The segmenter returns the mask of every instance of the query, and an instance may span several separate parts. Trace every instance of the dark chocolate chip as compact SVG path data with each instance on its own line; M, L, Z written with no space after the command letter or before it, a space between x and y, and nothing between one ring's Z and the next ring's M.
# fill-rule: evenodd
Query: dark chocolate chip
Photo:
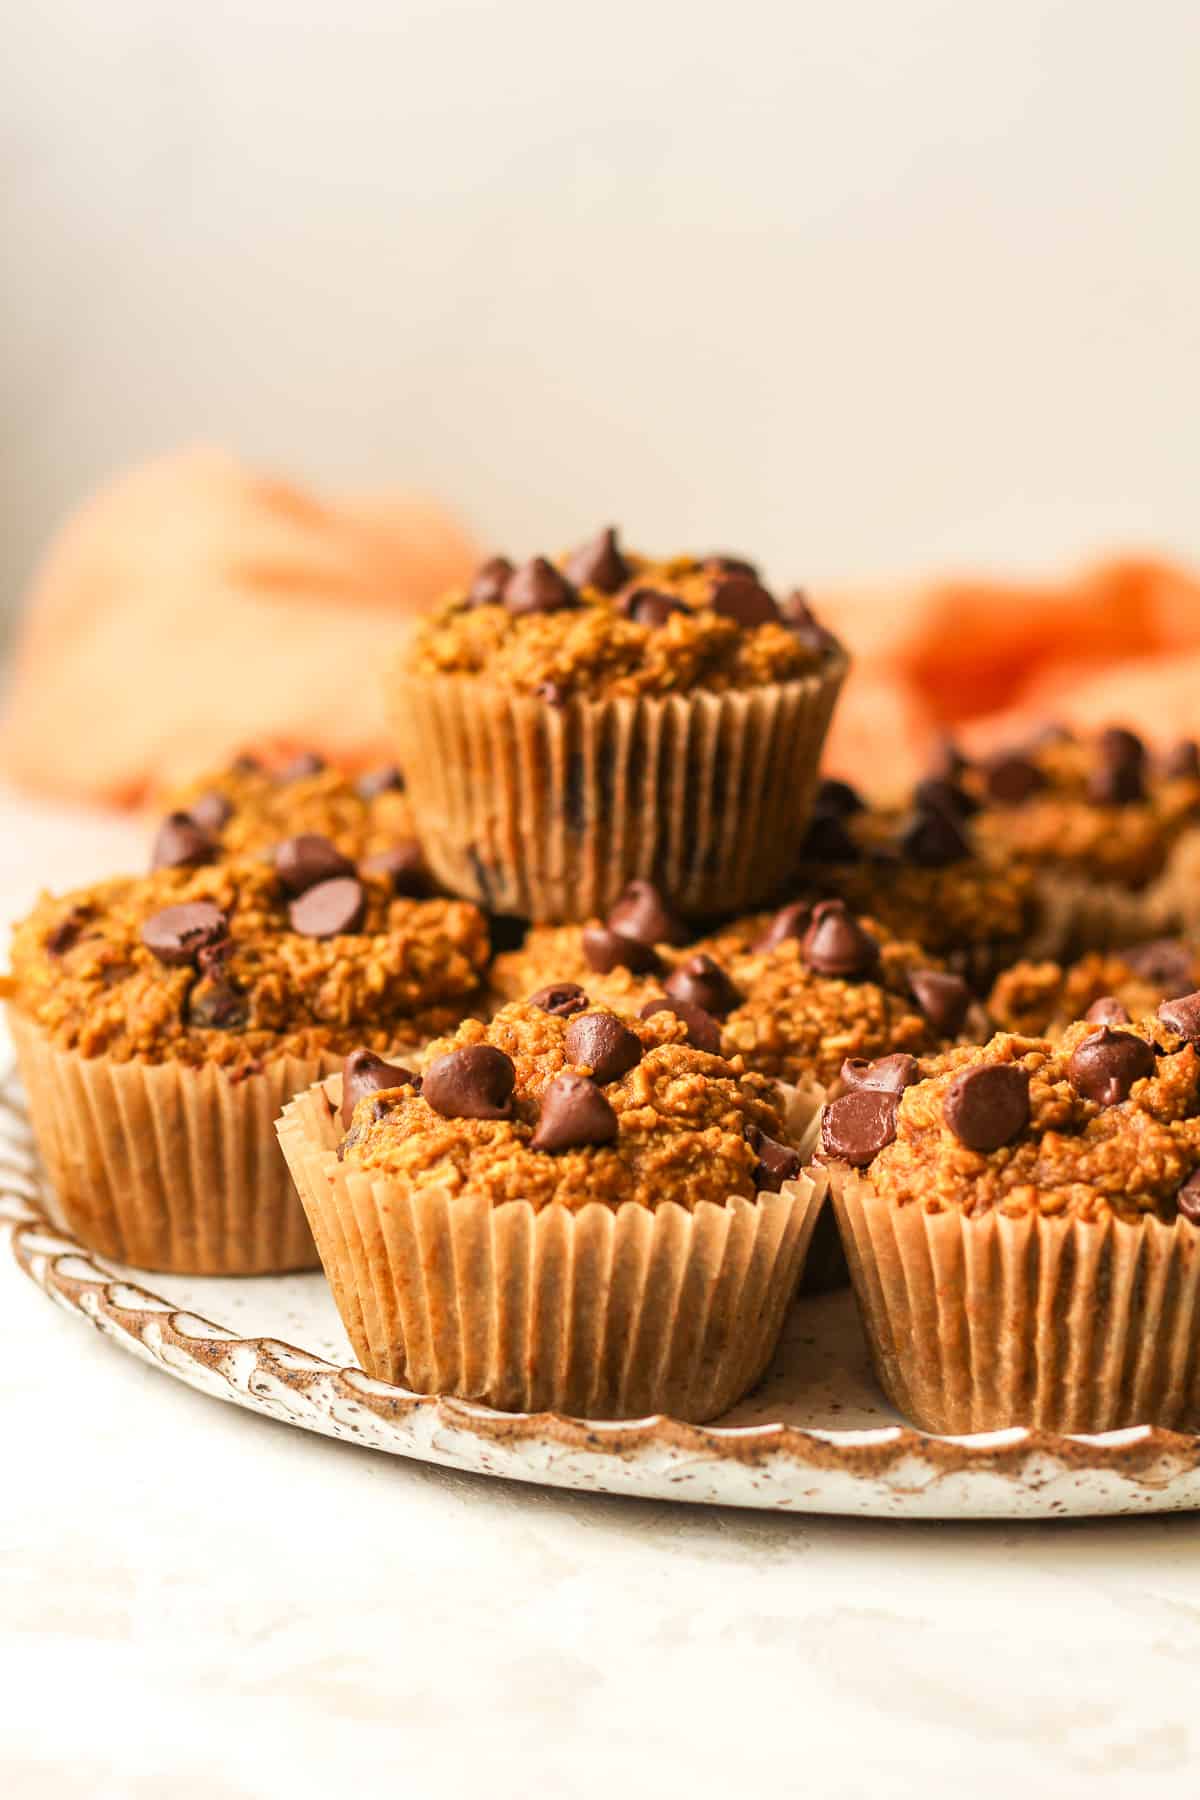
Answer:
M970 857L971 847L960 819L945 811L931 808L919 808L901 828L898 838L899 848L906 859L920 867L935 868L947 866Z
M582 948L584 957L589 967L599 973L608 973L619 967L625 967L636 973L655 973L661 968L661 961L653 948L600 924L591 923L584 926L582 933Z
M294 897L321 883L345 876L354 876L354 864L339 851L330 839L318 834L303 834L281 841L274 850L274 866L284 889Z
M1165 753L1162 764L1163 774L1169 779L1200 779L1200 747L1195 739L1187 738L1180 740Z
M718 1019L723 1018L741 1003L743 996L724 969L707 953L697 953L676 967L664 984L668 998L697 1006Z
M352 876L325 880L310 888L290 903L288 911L292 930L300 935L317 939L326 939L359 931L365 910L365 897L361 882Z
M1148 1042L1134 1033L1112 1029L1106 1024L1102 1024L1079 1043L1068 1061L1068 1078L1078 1094L1102 1107L1113 1106L1126 1100L1135 1082L1153 1075L1156 1067L1154 1050Z
M661 629L673 614L687 614L688 608L673 595L648 587L638 587L629 593L622 602L621 610L632 622L653 629Z
M388 880L394 895L417 899L427 897L432 890L432 881L419 843L414 839L408 839L363 858L359 870L364 875L384 877Z
M596 1082L602 1085L617 1079L639 1063L643 1054L640 1038L612 1015L599 1013L585 1013L572 1020L564 1035L564 1052L572 1064L589 1066Z
M1013 752L1004 752L990 758L982 765L985 791L989 800L998 805L1020 805L1046 785L1046 777L1040 768L1026 756Z
M649 947L659 943L680 944L687 940L687 928L672 911L658 888L647 880L636 879L628 883L610 910L605 921L608 929Z
M820 976L844 979L863 979L873 973L879 962L879 946L876 940L862 928L842 900L828 900L816 905L802 943L802 955L807 966Z
M920 1079L919 1066L915 1057L906 1053L893 1053L871 1061L859 1058L844 1060L840 1071L843 1084L847 1089L879 1091L898 1095Z
M249 997L221 970L219 961L206 969L206 952L201 951L199 959L205 977L192 988L187 1001L187 1015L190 1024L201 1029L240 1030L248 1024L250 1015Z
M1088 781L1088 796L1095 803L1105 805L1134 804L1145 800L1145 748L1140 738L1123 728L1111 727L1102 733L1097 745L1097 759Z
M500 603L504 597L506 587L514 572L514 566L508 558L497 556L487 560L477 570L467 591L465 599L466 607L470 609L481 606Z
M775 914L766 930L752 946L754 953L770 951L789 939L802 939L811 919L812 909L810 903L798 901L784 906Z
M277 771L276 780L282 783L288 783L314 776L323 772L327 766L325 760L317 753L309 751L299 754L290 762Z
M1162 991L1166 998L1177 998L1193 991L1195 983L1195 954L1183 943L1175 939L1161 939L1120 950L1119 955L1139 978Z
M153 915L144 922L141 931L142 942L162 962L170 966L193 963L202 949L214 945L228 935L228 920L220 908L210 902L200 901L171 906Z
M855 1167L865 1166L895 1138L898 1097L894 1092L865 1088L850 1092L826 1106L821 1115L821 1146L824 1157L845 1161Z
M191 867L213 862L216 854L216 845L208 833L187 812L174 812L166 817L160 825L153 844L151 859L151 869Z
M806 595L800 590L796 590L778 606L779 617L795 638L807 648L823 655L840 649L837 638L815 618Z
M237 754L229 766L232 773L243 775L259 774L263 772L263 764L257 756L247 752Z
M387 764L365 772L357 779L356 788L359 795L364 801L370 802L387 792L403 792L406 785L404 776L396 764Z
M991 1063L971 1067L960 1074L948 1085L943 1104L943 1117L948 1127L966 1147L981 1153L991 1152L1008 1143L1024 1129L1030 1117L1029 1076L1025 1069L1013 1063Z
M758 570L756 565L747 559L723 553L712 553L703 558L701 564L702 569L708 573L739 576L753 580L758 580Z
M862 851L850 834L843 819L835 814L815 812L801 839L799 856L802 863L848 864L861 860Z
M1200 1042L1200 992L1193 992L1187 995L1176 997L1163 1002L1157 1009L1157 1017L1170 1031L1191 1042Z
M529 1003L552 1016L566 1018L584 1010L589 1004L588 997L583 988L577 984L565 982L544 987L529 996Z
M1096 999L1084 1014L1084 1021L1108 1025L1124 1025L1130 1023L1130 1016L1126 1009L1115 996L1107 995Z
M547 679L537 684L534 690L535 696L558 711L566 706L570 697L568 689L560 682L551 679Z
M663 996L650 999L640 1010L639 1018L648 1019L660 1012L669 1012L682 1021L686 1028L686 1040L692 1047L712 1055L720 1055L722 1046L721 1029L718 1021L701 1007L691 1003Z
M801 1169L801 1158L795 1149L774 1139L754 1123L745 1125L744 1136L758 1158L754 1172L754 1180L758 1189L778 1193L785 1182L796 1179Z
M575 550L567 560L565 568L568 579L578 587L587 586L609 595L614 594L629 579L631 571L618 547L616 530L609 526L587 543Z
M1200 1225L1200 1169L1196 1169L1187 1179L1180 1188L1177 1195L1177 1205L1179 1213L1191 1223Z
M955 782L930 776L919 781L914 788L913 797L916 808L922 811L943 811L958 820L966 820L980 810L980 802Z
M948 1038L956 1037L964 1024L971 996L967 982L957 974L933 970L911 970L908 976L909 986L926 1020L939 1035Z
M78 940L88 916L82 909L73 908L67 915L48 931L44 940L44 945L48 954L56 957L61 956L71 949Z
M561 573L546 558L538 556L531 559L516 570L505 584L504 603L510 613L517 615L554 612L575 607L579 603L576 591Z
M343 1078L341 1116L344 1127L349 1130L355 1106L366 1094L410 1085L419 1086L420 1079L404 1066L391 1064L364 1047L353 1051L346 1057L343 1067Z
M550 1082L543 1094L537 1127L530 1141L530 1148L549 1153L610 1143L617 1137L619 1128L617 1115L608 1100L589 1079L574 1073L563 1073Z
M515 1071L512 1061L505 1053L491 1045L477 1044L456 1049L437 1058L425 1072L422 1089L424 1099L441 1115L448 1118L503 1119L511 1116Z
M714 582L708 601L709 606L720 616L728 618L745 630L765 624L779 622L779 611L773 596L754 579L743 576L718 577Z
M831 815L845 819L865 810L865 803L856 789L848 782L836 778L826 777L819 781L813 800L813 813Z
M202 829L211 833L218 833L232 816L233 806L227 797L218 790L207 790L189 804L187 811L192 820Z

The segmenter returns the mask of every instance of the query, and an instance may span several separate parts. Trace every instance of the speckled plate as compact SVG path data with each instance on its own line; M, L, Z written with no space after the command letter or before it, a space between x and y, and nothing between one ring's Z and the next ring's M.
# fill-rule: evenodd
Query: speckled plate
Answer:
M320 1274L236 1280L141 1275L99 1261L52 1224L19 1093L12 1080L0 1086L0 1222L19 1266L50 1298L124 1348L201 1392L291 1424L354 1444L484 1474L581 1490L781 1510L911 1518L1036 1518L1152 1512L1200 1508L1200 1438L1144 1427L1087 1439L1020 1430L955 1439L926 1436L900 1424L874 1386L851 1295L843 1293L796 1303L768 1376L754 1394L714 1425L696 1427L663 1417L614 1424L548 1415L510 1415L451 1398L418 1395L369 1378L356 1367L327 1286Z

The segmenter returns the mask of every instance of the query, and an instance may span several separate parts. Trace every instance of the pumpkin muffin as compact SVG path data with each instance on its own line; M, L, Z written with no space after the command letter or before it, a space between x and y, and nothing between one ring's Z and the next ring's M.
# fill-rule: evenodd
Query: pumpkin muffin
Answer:
M286 1108L279 1132L349 1335L367 1373L423 1391L455 1394L509 1410L549 1409L592 1417L631 1417L660 1410L697 1421L724 1412L760 1377L773 1350L824 1195L824 1181L800 1173L810 1113L779 1085L689 1043L684 1023L669 1012L643 1019L588 1003L567 1007L548 995L505 1006L487 1025L471 1019L405 1067L359 1053L349 1059L341 1082L321 1083Z
M1200 983L1200 951L1193 943L1169 938L1107 952L1093 952L1066 966L1053 961L1022 961L999 977L988 1000L988 1014L997 1029L1032 1036L1061 1037L1068 1025L1081 1018L1108 1024L1123 1024L1153 1011L1160 1002L1194 991Z
M1195 1330L1200 1263L1200 993L1169 1001L1137 1024L1074 1023L1058 1042L1006 1034L923 1061L900 1080L894 1067L863 1070L855 1087L823 1111L820 1142L857 1296L881 1383L897 1408L924 1430L954 1433L1032 1426L1066 1432L1097 1432L1141 1424L1193 1427L1200 1422L1200 1343Z
M329 841L308 837L295 858L160 869L145 878L120 877L60 897L45 895L13 934L11 975L2 982L37 1140L66 1222L93 1251L144 1267L201 1273L250 1273L313 1265L314 1249L274 1140L274 1120L285 1101L335 1065L356 1044L381 1050L452 1026L473 1003L487 954L486 923L468 902L395 898L387 878L346 873Z
M483 565L467 589L451 594L414 635L387 678L389 708L420 837L437 878L492 910L542 921L581 921L609 908L632 878L654 879L689 916L710 910L714 893L731 912L769 898L787 872L789 828L808 811L821 747L847 667L845 654L798 594L777 602L748 562L722 556L651 559L624 551L610 529L556 563L538 556L516 568L500 556Z

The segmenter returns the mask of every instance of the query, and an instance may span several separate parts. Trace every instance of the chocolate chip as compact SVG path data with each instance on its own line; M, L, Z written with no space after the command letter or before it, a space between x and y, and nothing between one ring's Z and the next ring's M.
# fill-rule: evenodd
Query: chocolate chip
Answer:
M592 923L584 926L582 933L582 951L588 966L599 973L608 973L619 967L625 967L636 973L655 973L661 968L660 958L651 947L600 924Z
M324 759L317 753L309 751L299 754L290 762L277 771L276 778L280 783L288 783L311 777L323 772L327 766Z
M1119 954L1136 976L1164 992L1165 997L1178 998L1192 991L1195 984L1195 955L1185 944L1175 939L1161 939L1124 949Z
M216 856L216 847L211 837L187 812L174 812L164 819L156 835L152 849L151 869L190 867L211 863Z
M648 587L639 587L626 596L620 610L634 623L659 630L673 614L687 613L688 608L673 595Z
M606 924L609 930L648 946L660 943L680 944L686 941L687 930L683 923L670 909L662 894L652 882L638 879L628 883L607 915Z
M682 1021L686 1028L686 1041L694 1048L712 1055L720 1055L722 1046L720 1023L703 1008L690 1002L663 996L651 999L641 1008L639 1018L647 1019L660 1012L669 1012Z
M1136 1034L1112 1029L1103 1024L1081 1041L1069 1059L1067 1071L1069 1080L1077 1093L1103 1107L1113 1106L1127 1100L1134 1082L1153 1075L1156 1066L1154 1051L1150 1044Z
M801 590L796 590L778 606L778 616L795 638L807 648L821 655L841 649L833 634L816 619L806 596Z
M842 818L834 814L818 812L813 815L801 839L799 856L802 863L848 864L861 860L861 850L850 834Z
M745 1140L755 1152L758 1159L754 1172L754 1179L758 1189L778 1193L785 1182L796 1179L801 1169L801 1158L793 1148L774 1139L755 1124L751 1123L744 1127Z
M325 939L356 932L362 924L365 908L365 895L361 884L355 877L340 877L319 882L291 902L288 911L292 930L300 935L317 939Z
M784 906L775 914L766 930L752 946L754 953L761 953L770 951L789 939L802 939L810 922L812 911L811 905L807 902L797 901Z
M536 685L534 692L536 697L557 710L566 707L570 696L567 688L560 682L550 679L546 679Z
M971 1067L957 1076L948 1087L943 1104L943 1117L948 1127L966 1147L981 1153L991 1152L1010 1142L1027 1125L1030 1114L1028 1071L1013 1063L992 1063Z
M566 575L578 587L588 586L609 595L614 594L630 578L631 570L618 548L616 529L609 527L604 529L594 538L573 552L566 562Z
M893 1053L871 1061L862 1058L844 1060L840 1071L842 1081L847 1089L878 1091L898 1095L920 1079L919 1066L916 1058L906 1053Z
M717 615L733 620L742 629L751 629L767 623L779 622L779 610L773 597L752 578L741 576L716 578L708 599L708 604Z
M437 1058L425 1072L422 1089L424 1099L441 1115L448 1118L501 1119L511 1117L515 1072L512 1060L499 1049L486 1043L458 1048Z
M564 1035L564 1052L573 1064L589 1066L596 1082L602 1085L617 1079L639 1063L644 1052L639 1037L610 1014L586 1013L573 1019Z
M1088 796L1095 804L1110 805L1135 804L1145 799L1145 747L1135 734L1119 727L1111 727L1102 733L1097 745L1097 760L1088 781Z
M169 966L193 963L201 950L215 944L227 936L229 922L221 909L210 902L200 901L171 906L153 915L145 921L141 929L141 941L160 961Z
M1165 1001L1157 1008L1157 1017L1170 1031L1190 1042L1200 1042L1200 992L1195 992Z
M970 1001L970 990L965 980L957 974L933 970L911 970L908 975L909 986L926 1020L939 1035L948 1038L956 1037L962 1028Z
M187 1001L187 1016L190 1024L201 1029L240 1030L247 1025L250 1015L249 997L221 969L219 960L205 969L207 952L201 951L199 959L205 977L192 988Z
M525 563L512 574L504 587L504 603L509 612L517 616L538 613L550 613L575 607L578 603L578 597L573 587L546 558L538 556Z
M844 979L864 979L876 969L879 958L879 946L875 939L863 929L841 900L828 900L816 905L802 943L802 956L808 967L820 976Z
M418 899L427 897L432 889L432 881L419 843L414 839L406 839L388 848L371 854L361 861L360 870L361 874L386 878L390 882L393 895Z
M343 1078L341 1116L344 1127L349 1130L355 1106L366 1094L411 1085L418 1086L421 1079L402 1066L391 1064L366 1048L353 1050L346 1058L343 1067Z
M921 811L941 811L958 820L966 820L980 810L980 802L955 782L930 776L919 781L914 788L913 797L916 808Z
M822 1110L820 1131L822 1152L825 1157L841 1160L857 1167L865 1166L895 1138L899 1097L894 1093L876 1089L859 1089L836 1099Z
M935 868L947 866L970 857L971 847L960 820L946 811L930 808L919 808L902 827L898 837L899 848L906 859L920 867Z
M514 565L506 557L499 556L486 560L476 572L465 596L466 606L471 609L481 606L500 603L504 597L506 587L514 572Z
M1126 1009L1116 997L1108 995L1097 998L1084 1014L1084 1021L1109 1025L1122 1025L1130 1023L1130 1016Z
M354 876L354 864L341 853L328 837L316 834L303 834L281 841L274 850L274 866L284 889L293 896L301 894L320 883L344 876Z
M663 984L668 998L697 1006L716 1018L723 1018L741 1003L743 996L723 968L707 953L698 953L681 963Z
M230 772L241 775L250 775L263 773L263 764L257 756L247 752L243 752L235 756L230 765Z
M1162 766L1163 774L1169 779L1200 779L1200 747L1195 739L1186 738L1179 741L1165 753Z
M998 805L1020 805L1046 785L1046 777L1040 768L1027 757L1018 753L1004 752L990 758L982 765L985 791L989 800Z
M833 815L840 818L847 818L864 810L865 803L856 789L848 782L836 778L824 777L819 782L814 796L813 807L814 813Z
M218 833L232 816L233 806L227 797L218 790L207 790L189 804L187 811L192 820L202 829L211 833Z
M758 579L758 570L756 565L747 559L723 553L708 554L702 559L701 568L709 573L739 576L754 580Z
M529 1003L552 1016L566 1018L584 1010L589 1003L587 994L582 987L573 983L560 983L546 986L529 996Z
M1180 1188L1177 1195L1177 1205L1179 1213L1191 1223L1200 1225L1200 1169L1196 1169L1187 1179Z
M70 912L47 932L43 945L49 955L57 957L61 956L71 949L78 940L88 916L84 910L74 907Z
M406 785L404 776L398 766L393 763L384 765L365 772L357 779L356 788L358 795L365 801L369 802L388 792L403 792Z
M549 1153L590 1146L600 1146L613 1141L618 1135L618 1118L608 1100L590 1080L575 1073L563 1073L550 1082L543 1094L538 1124L530 1142L530 1148Z

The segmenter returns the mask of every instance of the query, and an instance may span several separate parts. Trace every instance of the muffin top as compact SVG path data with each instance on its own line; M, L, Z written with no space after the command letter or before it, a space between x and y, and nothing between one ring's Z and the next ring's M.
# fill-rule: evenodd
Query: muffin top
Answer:
M354 1104L339 1155L356 1167L455 1193L468 1189L495 1204L525 1199L537 1210L553 1202L576 1211L592 1201L614 1208L628 1201L651 1210L668 1201L688 1209L778 1187L799 1172L800 1159L788 1140L783 1097L775 1084L744 1069L740 1061L702 1052L687 1042L683 1023L667 1012L645 1020L594 1005L539 1004L537 997L505 1006L488 1024L466 1019L454 1035L429 1045L418 1074L393 1067L381 1072L362 1057L348 1059L345 1097Z
M45 895L14 932L8 997L62 1049L124 1061L219 1063L231 1073L249 1074L268 1055L314 1056L367 1042L378 1047L452 1026L471 1002L487 957L486 921L473 905L460 901L395 899L385 878L339 874L308 884L295 871L289 881L265 862L231 862L191 869L161 869L143 878L117 878L61 896Z
M186 866L225 857L238 858L273 851L284 839L313 834L329 839L344 856L366 863L367 873L409 868L398 889L419 897L429 889L401 773L394 765L380 766L355 776L327 765L311 751L273 766L249 754L166 795L163 802L164 821L155 844L155 862Z
M1162 939L1118 950L1092 953L1066 965L1051 961L1020 961L998 977L988 1001L988 1012L997 1028L1020 1034L1058 1038L1070 1023L1081 1018L1119 1025L1153 1011L1161 1001L1194 991L1200 982L1200 949L1179 939Z
M1152 1213L1167 1223L1179 1215L1200 1223L1200 993L1164 1003L1157 1014L1122 1027L1077 1021L1058 1042L1000 1033L985 1046L954 1049L902 1072L865 1069L857 1088L829 1105L822 1116L821 1155L862 1168L875 1191L892 1203L977 1216L996 1211L1013 1216L1035 1213L1093 1220L1112 1214L1131 1221Z
M1183 828L1200 813L1200 754L1194 741L1184 740L1155 761L1137 735L1118 726L1087 737L1076 737L1063 727L1048 727L1034 743L1004 751L972 765L959 756L961 784L981 806L975 825L981 841L1003 855L1033 865L1063 868L1139 890L1161 873L1169 850Z
M556 562L539 556L517 568L501 556L484 563L469 587L451 594L416 632L405 654L406 667L417 674L470 676L561 706L576 696L590 699L753 689L806 676L843 654L798 592L780 603L760 584L753 564L729 556L650 558L622 550L610 528Z
M748 1068L795 1084L816 1081L828 1086L838 1080L844 1061L898 1051L927 1051L956 1038L967 1015L967 986L915 943L893 938L872 919L854 917L841 902L801 903L734 921L688 946L682 930L649 883L634 883L602 923L532 929L522 950L499 956L492 967L493 991L506 999L558 984L577 987L591 1001L645 1015L658 1007L671 1008L685 1021L691 1041L703 1048L741 1056Z

